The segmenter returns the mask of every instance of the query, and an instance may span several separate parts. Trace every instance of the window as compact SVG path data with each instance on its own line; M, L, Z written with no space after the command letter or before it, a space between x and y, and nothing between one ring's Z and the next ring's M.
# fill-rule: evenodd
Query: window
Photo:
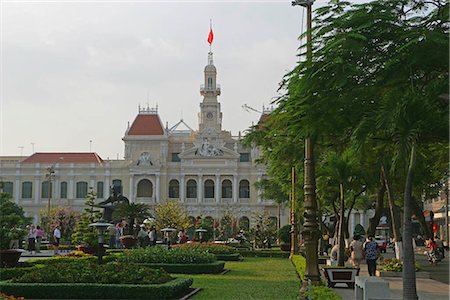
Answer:
M88 188L88 183L86 182L77 182L76 185L76 198L81 199L81 198L85 198L87 194Z
M61 182L60 187L60 198L64 199L67 198L67 182Z
M208 88L212 88L212 78L210 77L208 77Z
M250 162L250 153L240 153L240 162Z
M22 185L22 198L24 198L28 199L32 198L32 182L23 182Z
M179 198L179 182L176 180L174 179L169 182L169 198Z
M187 181L186 190L186 197L189 198L197 198L197 184L195 180L191 179Z
M119 179L114 179L112 182L114 191L115 191L119 194L122 194L122 181Z
M48 181L43 181L41 185L41 198L49 198L49 188L50 190L50 199L52 196L52 183L50 183L50 186Z
M13 192L13 182L4 182L3 188L3 192L9 194L12 198Z
M209 179L205 181L204 186L204 198L214 198L214 181Z
M103 198L104 188L104 183L99 181L98 183L97 181L97 198Z
M140 180L137 186L137 197L152 197L153 193L153 185L151 181L147 179L143 179L141 180Z
M239 198L250 198L250 190L249 181L247 180L241 180L239 184Z
M230 180L224 180L222 183L222 198L232 198L232 184Z
M178 155L180 154L178 153L171 153L171 157L172 155L171 160L173 162L179 162L181 161Z

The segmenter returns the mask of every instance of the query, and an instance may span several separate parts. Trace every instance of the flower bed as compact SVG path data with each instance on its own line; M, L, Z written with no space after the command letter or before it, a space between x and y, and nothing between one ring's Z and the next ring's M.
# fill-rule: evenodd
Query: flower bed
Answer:
M382 264L380 268L380 271L391 272L399 272L401 273L403 269L403 261L400 260L395 258L391 258L393 259L384 259ZM420 265L416 262L415 264L415 268L416 272L420 271L421 269Z
M211 263L217 260L216 259L215 255L201 250L186 250L179 248L175 248L168 250L162 247L147 247L147 248L124 250L123 255L117 255L118 261L129 263L154 263L177 264L200 264Z

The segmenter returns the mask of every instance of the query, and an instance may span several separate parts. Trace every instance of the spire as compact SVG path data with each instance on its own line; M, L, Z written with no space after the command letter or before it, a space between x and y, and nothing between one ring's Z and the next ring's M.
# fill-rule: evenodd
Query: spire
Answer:
M210 50L210 52L208 52L208 65L214 65L213 58L213 54Z

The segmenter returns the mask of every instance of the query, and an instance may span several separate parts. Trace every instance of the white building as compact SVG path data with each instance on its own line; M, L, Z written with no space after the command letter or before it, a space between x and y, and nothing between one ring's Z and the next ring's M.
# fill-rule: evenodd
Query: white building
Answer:
M259 149L247 149L241 143L241 137L233 137L230 132L222 129L222 114L218 97L221 91L216 79L217 72L213 62L213 55L210 51L208 55L208 63L204 70L204 82L199 90L204 100L200 103L199 124L198 130L191 130L182 120L171 128L163 126L157 109L141 108L133 123L127 127L123 140L125 145L125 156L123 160L104 160L95 153L35 153L28 157L0 157L0 178L4 183L4 191L10 193L14 201L22 206L28 215L33 216L38 223L39 212L47 207L49 189L47 175L51 166L54 170L51 187L51 206L73 207L81 212L88 189L92 187L100 201L109 198L111 185L120 186L123 195L131 201L150 204L152 208L158 203L167 199L179 201L186 209L190 217L211 217L218 221L228 211L232 212L238 219L251 222L254 213L267 211L273 218L277 218L277 206L269 199L262 199L260 191L256 189L254 183L265 177L265 167L254 162L259 156ZM288 209L281 208L281 225L288 224ZM185 125L187 129L179 130L180 125Z

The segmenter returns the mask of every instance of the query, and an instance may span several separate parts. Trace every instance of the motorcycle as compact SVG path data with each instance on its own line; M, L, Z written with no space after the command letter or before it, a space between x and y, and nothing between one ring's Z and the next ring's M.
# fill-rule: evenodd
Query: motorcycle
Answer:
M432 264L438 264L436 263L442 261L443 257L443 255L442 250L438 248L437 250L425 251L424 255L425 254L426 254L429 262Z

